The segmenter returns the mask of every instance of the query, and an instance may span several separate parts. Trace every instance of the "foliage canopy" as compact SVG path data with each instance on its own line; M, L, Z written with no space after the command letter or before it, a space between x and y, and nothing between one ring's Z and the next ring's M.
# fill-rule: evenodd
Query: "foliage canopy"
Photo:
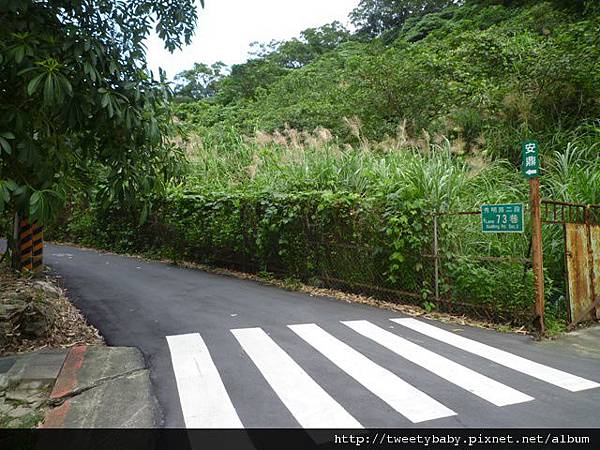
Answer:
M196 22L196 9L193 0L171 1L139 0L43 0L3 0L0 4L0 212L10 215L18 211L31 215L34 220L45 222L56 212L73 186L94 190L106 204L117 200L124 204L146 204L150 193L166 183L176 168L175 151L166 138L171 128L165 83L154 80L146 65L144 42L153 28L171 51L191 41ZM89 187L91 176L99 181Z

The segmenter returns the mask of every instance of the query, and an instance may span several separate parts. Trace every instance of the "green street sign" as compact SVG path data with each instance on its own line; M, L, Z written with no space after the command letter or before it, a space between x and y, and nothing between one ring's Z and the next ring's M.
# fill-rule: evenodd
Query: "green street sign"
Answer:
M522 143L522 173L525 178L529 179L539 177L540 173L539 148L539 145L537 141L527 141Z
M482 232L486 233L523 233L524 229L524 205L519 202L514 204L507 204L485 205L481 205Z

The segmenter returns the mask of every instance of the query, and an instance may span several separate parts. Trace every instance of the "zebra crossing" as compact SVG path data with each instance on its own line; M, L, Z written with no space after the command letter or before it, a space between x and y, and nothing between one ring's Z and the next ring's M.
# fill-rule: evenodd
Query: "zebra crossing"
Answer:
M434 373L452 383L480 397L497 406L503 406L525 402L533 400L533 398L523 393L476 372L394 334L374 325L367 321L342 322L362 335L375 341L402 357Z
M229 329L240 348L299 425L304 428L362 428L363 424L346 409L342 398L336 398L316 381L314 375L291 356L263 328ZM459 413L403 379L401 371L389 371L316 323L286 325L293 335L390 407L396 413L415 424L459 415ZM200 333L166 336L185 425L189 428L245 428L212 355ZM387 349L392 357L398 357L445 380L449 385L465 391L485 401L493 408L529 403L536 399L528 392L523 392L460 364L445 356L428 349L366 320L354 320L340 322L359 337ZM576 392L599 388L600 383L541 364L412 318L392 318L391 322L411 331L459 349L467 353L569 392ZM244 384L244 377L235 382Z
M414 319L390 319L394 322L468 352L514 370L573 392L600 387L598 383L540 364L534 362L510 353L446 331Z

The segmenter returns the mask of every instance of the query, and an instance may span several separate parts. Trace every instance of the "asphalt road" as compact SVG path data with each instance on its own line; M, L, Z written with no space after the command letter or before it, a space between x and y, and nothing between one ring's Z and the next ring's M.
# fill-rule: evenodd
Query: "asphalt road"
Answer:
M255 283L154 262L48 244L44 261L62 276L70 297L101 332L109 345L138 347L145 354L166 427L370 427L600 427L600 359L595 355L574 353L571 347L535 343L530 337L413 319L393 322L403 316L386 310L324 298L317 298Z

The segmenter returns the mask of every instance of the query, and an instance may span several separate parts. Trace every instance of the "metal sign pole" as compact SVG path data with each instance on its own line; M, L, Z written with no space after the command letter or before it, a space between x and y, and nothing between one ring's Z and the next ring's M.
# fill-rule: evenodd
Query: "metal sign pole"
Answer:
M534 274L535 286L535 323L540 333L544 333L545 329L544 316L545 303L544 288L543 259L542 236L541 206L540 197L540 180L539 182L540 170L539 145L537 141L531 140L522 143L522 163L521 168L523 176L529 180L530 189L530 193L532 233L532 262Z
M533 267L535 283L535 317L536 325L540 333L544 333L545 329L544 318L545 301L544 286L543 261L542 228L540 202L540 185L539 178L529 178L530 189L532 236L532 249Z
M434 234L434 268L435 296L435 300L437 305L439 306L439 299L440 301L439 292L439 266L438 243L438 216L435 212L433 216Z

